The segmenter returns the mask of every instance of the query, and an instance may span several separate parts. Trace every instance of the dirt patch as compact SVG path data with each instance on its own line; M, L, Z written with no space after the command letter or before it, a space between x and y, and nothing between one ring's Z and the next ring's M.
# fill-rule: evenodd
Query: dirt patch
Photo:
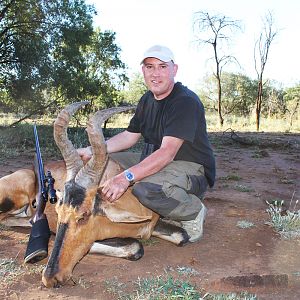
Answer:
M295 191L294 199L300 199L300 160L299 151L300 137L296 135L291 136L281 135L275 136L264 134L259 141L253 136L250 144L244 144L227 136L214 136L213 141L217 162L217 182L214 188L207 193L205 201L208 211L203 240L181 248L167 242L154 238L144 245L145 251L144 257L138 261L134 262L104 256L88 255L75 267L73 280L62 287L55 289L48 289L42 286L40 271L46 260L32 266L23 266L24 272L6 283L1 284L0 293L4 299L116 299L108 292L122 287L132 292L134 283L137 279L168 274L174 277L184 279L210 292L229 292L248 291L255 294L261 299L269 300L284 299L299 299L300 289L300 278L299 241L282 240L270 227L265 224L268 219L266 200L271 201L277 199L285 200L287 204ZM28 229L0 230L0 254L2 259L14 259L20 266L23 262L23 258L29 233ZM27 167L32 163L29 156L1 161L0 176L8 174L22 167ZM246 220L254 226L242 228L236 224ZM49 245L51 250L53 243L53 236Z

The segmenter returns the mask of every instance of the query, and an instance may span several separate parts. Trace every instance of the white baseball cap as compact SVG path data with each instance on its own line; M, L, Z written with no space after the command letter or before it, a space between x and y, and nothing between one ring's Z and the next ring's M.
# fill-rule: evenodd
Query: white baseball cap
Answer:
M141 64L143 63L145 59L151 57L156 58L164 62L174 61L174 55L172 51L168 48L164 46L159 45L155 45L146 50L146 51L143 56L143 58L141 62Z

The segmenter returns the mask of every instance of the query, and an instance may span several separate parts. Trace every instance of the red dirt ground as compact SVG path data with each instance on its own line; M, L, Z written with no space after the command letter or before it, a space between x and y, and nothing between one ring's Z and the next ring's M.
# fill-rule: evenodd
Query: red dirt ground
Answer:
M283 240L272 228L265 224L268 219L266 200L282 199L288 204L295 192L293 200L300 199L300 135L287 136L281 135L271 136L263 133L260 137L260 147L247 146L234 142L213 142L217 161L217 182L214 188L208 192L204 202L208 209L204 235L202 241L182 247L177 247L165 241L153 238L150 243L145 244L145 255L139 261L133 262L115 258L93 255L87 255L74 269L74 280L59 288L47 289L42 285L41 274L27 272L0 286L0 299L117 299L117 296L110 294L105 281L118 282L120 286L112 286L111 289L122 289L121 283L127 284L127 293L132 293L134 289L133 284L137 279L168 274L173 277L188 281L209 292L231 292L246 291L256 294L261 300L300 299L300 277L299 240ZM22 265L29 229L21 229L0 230L0 258L15 258L18 263ZM17 159L7 160L0 165L0 177L21 168L31 164L31 158L25 155ZM242 220L251 222L256 226L243 229L237 226L237 222ZM193 270L193 274L186 275L179 272L180 269ZM241 178L237 181L230 179L230 175L236 175ZM44 265L46 260L36 265ZM37 266L27 266L28 270ZM239 190L246 187L247 191ZM50 248L53 242L52 238Z

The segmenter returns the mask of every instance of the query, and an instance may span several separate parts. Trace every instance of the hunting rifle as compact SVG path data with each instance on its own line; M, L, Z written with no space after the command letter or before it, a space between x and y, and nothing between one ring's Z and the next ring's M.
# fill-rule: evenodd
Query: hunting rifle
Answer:
M48 171L45 177L44 168L40 148L39 141L36 124L34 124L34 129L35 147L36 149L34 157L34 168L36 176L38 183L38 192L35 199L32 204L33 207L37 209L31 221L32 227L28 243L26 252L24 257L25 263L34 263L43 259L48 256L48 245L50 237L50 230L47 218L44 212L48 198L51 204L53 204L57 202L56 192L54 188L54 184L55 180L52 176L50 171Z

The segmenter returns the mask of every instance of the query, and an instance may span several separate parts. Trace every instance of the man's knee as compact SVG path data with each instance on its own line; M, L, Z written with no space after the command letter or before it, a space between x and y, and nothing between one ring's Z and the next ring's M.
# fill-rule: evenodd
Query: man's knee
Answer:
M162 185L146 182L139 182L134 185L132 192L143 205L163 216L168 216L180 203L178 200L170 197L167 197L162 188Z
M186 192L194 195L201 199L203 199L203 198L208 186L208 183L206 177L203 175L199 176L195 175L188 175L189 181L189 185L188 183L189 188L190 189Z

